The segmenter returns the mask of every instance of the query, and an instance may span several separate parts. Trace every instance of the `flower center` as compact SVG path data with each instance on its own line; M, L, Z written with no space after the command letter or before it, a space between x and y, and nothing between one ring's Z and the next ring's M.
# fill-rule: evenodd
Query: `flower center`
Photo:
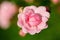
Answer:
M28 25L32 26L36 26L40 24L42 21L42 16L40 14L36 13L33 13L35 12L31 9L32 10L28 10L28 12L26 14L26 21L28 24Z
M32 26L36 26L40 24L42 20L42 19L41 15L35 13L35 14L29 17L29 24Z

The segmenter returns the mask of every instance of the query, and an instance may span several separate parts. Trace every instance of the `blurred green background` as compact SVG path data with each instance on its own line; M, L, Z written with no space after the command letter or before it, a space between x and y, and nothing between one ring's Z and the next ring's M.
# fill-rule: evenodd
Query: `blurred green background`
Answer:
M46 6L49 7L50 17L49 21L47 23L48 24L48 28L41 31L39 34L31 35L30 34L27 34L25 37L22 37L18 34L19 30L21 29L17 26L16 22L17 22L17 15L18 13L13 17L13 19L11 20L11 25L10 25L10 28L6 30L0 29L0 40L60 40L60 11L59 11L60 9L59 8L60 7L60 3L59 4L57 4L56 5L51 2L51 0L34 0L34 2L30 3L29 2L26 2L24 0L0 0L0 3L2 3L3 1L10 1L16 3L18 6L22 6L24 7L29 5L35 5L35 6ZM58 9L59 9L59 10Z

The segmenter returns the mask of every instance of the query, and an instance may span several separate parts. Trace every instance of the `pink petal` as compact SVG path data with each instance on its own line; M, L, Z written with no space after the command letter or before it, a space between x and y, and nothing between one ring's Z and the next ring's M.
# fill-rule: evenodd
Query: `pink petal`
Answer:
M42 17L42 22L46 23L48 20L48 18L44 17Z
M38 26L39 29L42 30L47 28L46 24L47 25L46 23L41 22Z
M46 11L46 7L42 6L40 7L38 7L35 11L35 13L37 13L48 18L50 17L50 16L49 12Z
M36 10L36 7L34 6L28 6L26 7L25 7L23 11L24 13L28 12L29 9Z
M36 34L37 33L41 32L41 29L37 28Z
M25 27L22 27L22 31L25 33L27 33L27 31Z
M35 11L35 13L45 12L46 11L46 7L42 6L38 7Z
M22 17L23 14L21 13L19 14L18 15L18 20L17 25L20 27L22 27L24 24Z
M27 28L27 31L30 28L29 25L26 23L24 14L20 14L18 15L18 22L17 23L19 27L22 27L23 28L24 27L24 28ZM23 22L21 23L21 22ZM19 22L20 21L20 22ZM22 24L23 23L23 24Z
M37 30L36 31L36 26L34 26L29 29L31 30L28 30L28 32L29 34L34 35L35 34Z
M25 19L25 15L23 15L25 14L21 15L22 20L24 23L24 27L27 27L29 30L30 26L27 24L29 23L26 23Z
M41 13L38 13L44 17L49 18L50 16L49 12L45 12Z
M46 12L44 13L45 17L49 18L50 17L50 13L48 12Z

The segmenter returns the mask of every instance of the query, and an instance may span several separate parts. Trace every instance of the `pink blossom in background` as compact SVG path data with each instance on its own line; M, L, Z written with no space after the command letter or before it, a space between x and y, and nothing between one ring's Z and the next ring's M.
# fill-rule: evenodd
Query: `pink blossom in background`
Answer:
M24 8L23 11L18 14L18 18L17 25L21 28L22 28L20 32L19 30L19 34L22 36L25 36L27 32L28 33L32 35L36 34L37 33L41 32L41 30L46 29L48 26L46 23L48 20L50 16L49 12L46 11L46 7L42 6L37 7L33 6L28 6Z
M1 4L0 6L0 15L1 17ZM1 26L1 22L0 24ZM0 19L1 19L2 18L0 18Z
M0 12L1 10L0 15L1 15L0 18L1 28L6 29L8 28L10 24L10 20L15 14L17 10L17 8L15 4L7 1L4 1L1 5L1 9Z
M57 4L59 1L60 0L50 0L55 4Z
M35 0L24 0L26 2L31 3Z

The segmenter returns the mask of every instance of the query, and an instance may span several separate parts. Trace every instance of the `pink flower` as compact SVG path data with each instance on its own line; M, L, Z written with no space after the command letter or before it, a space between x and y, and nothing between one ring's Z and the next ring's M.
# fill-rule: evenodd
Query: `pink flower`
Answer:
M42 6L38 7L32 6L27 6L27 8L26 6L22 12L18 14L18 20L17 25L21 28L23 29L18 33L22 36L25 35L27 33L31 34L32 35L33 35L40 32L42 30L47 28L49 26L45 23L49 20L48 19L50 16L49 12L46 11L46 7ZM22 32L22 33L21 34L21 32Z
M6 29L9 27L10 23L10 19L13 17L17 10L17 8L15 4L7 1L4 1L1 5L0 16L1 14L0 19L0 24L1 22L0 26L1 24L1 28Z
M59 1L60 0L50 0L55 4L57 4Z
M26 2L31 3L35 0L24 0Z

